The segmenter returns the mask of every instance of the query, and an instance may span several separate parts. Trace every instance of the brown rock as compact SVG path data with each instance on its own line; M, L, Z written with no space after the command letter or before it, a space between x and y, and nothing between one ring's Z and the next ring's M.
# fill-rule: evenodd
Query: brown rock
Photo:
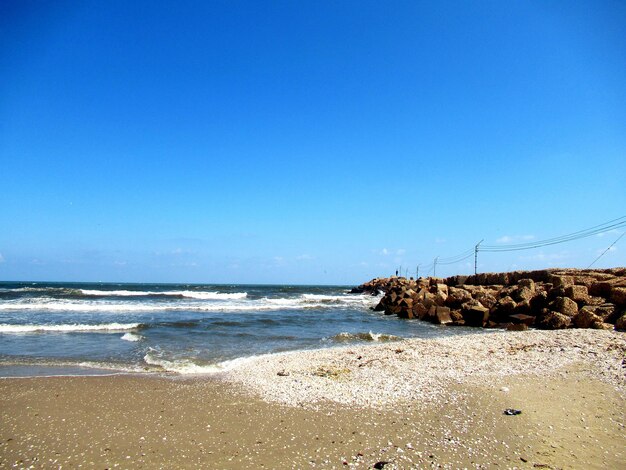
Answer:
M550 278L550 282L553 284L554 288L562 287L566 287L574 284L574 281L572 276L562 275L552 275Z
M480 292L476 294L476 298L480 303L482 305L487 308L491 309L496 303L497 302L497 298L493 295L488 292Z
M442 324L448 324L453 322L450 312L450 308L446 307L438 306L436 308L435 323Z
M534 294L536 289L535 286L535 282L531 279L526 279L521 279L518 281L518 285L523 288L527 288Z
M523 323L514 324L516 323L512 323L507 325L506 329L509 331L524 331L528 330L528 325L527 325Z
M461 311L464 321L467 326L482 327L485 325L489 318L489 309L482 306L473 306L469 308L465 308Z
M510 319L512 323L517 324L522 323L528 326L532 326L533 325L535 321L535 317L533 316L522 314L514 314L509 316L509 320Z
M550 303L550 309L556 312L572 317L578 312L578 306L574 301L567 297L557 297L554 301Z
M416 302L413 306L413 311L414 317L416 317L420 319L420 320L424 319L427 315L429 310L428 308L424 306L424 304L420 302Z
M565 288L565 295L569 298L578 303L587 303L590 299L587 287L583 285L572 285Z
M589 289L589 293L594 296L597 296L605 298L609 297L611 293L612 283L605 281L600 281L600 282L593 283Z
M446 305L447 305L453 308L457 308L461 306L465 302L472 298L471 294L467 290L460 288L450 287L448 296L446 300Z
M553 311L551 311L543 317L539 323L539 327L546 329L561 329L568 328L571 323L571 318L561 313Z
M528 301L534 296L534 292L529 288L527 287L518 287L518 288L514 290L511 294L512 298L517 302Z
M513 314L516 304L511 297L507 296L498 300L494 306L490 310L490 315L497 321L504 321L509 315Z
M455 324L458 322L463 320L463 317L460 310L458 310L454 309L456 310L451 310L450 315L452 319Z
M626 330L626 313L625 313L622 315L616 320L615 325L615 329L618 330Z
M532 309L528 300L524 300L524 301L517 303L513 311L515 315L520 315L518 314L527 315L531 315Z
M602 319L598 316L590 309L584 306L577 314L573 316L572 320L574 324L577 328L590 328L593 323L602 323Z
M623 306L626 305L626 287L613 287L611 291L611 302L619 306Z

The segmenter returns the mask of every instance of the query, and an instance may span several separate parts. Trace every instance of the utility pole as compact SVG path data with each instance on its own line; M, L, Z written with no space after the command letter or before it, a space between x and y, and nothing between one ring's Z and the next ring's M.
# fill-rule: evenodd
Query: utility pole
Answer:
M439 257L435 257L434 261L433 262L433 277L436 277L436 267L437 261Z
M479 245L485 240L483 239L475 245L475 266L474 265L475 276L477 273L477 254L479 249Z

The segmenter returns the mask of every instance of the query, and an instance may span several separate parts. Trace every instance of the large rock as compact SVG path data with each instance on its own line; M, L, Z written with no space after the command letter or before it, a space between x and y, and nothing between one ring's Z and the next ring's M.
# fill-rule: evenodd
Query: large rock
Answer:
M626 330L626 313L625 313L622 315L616 320L615 325L615 329L620 330Z
M557 297L550 305L550 309L554 311L565 315L569 317L573 317L578 311L578 306L574 301L567 297Z
M619 321L623 324L622 316L626 307L626 267L602 270L551 269L535 271L517 271L506 273L483 273L471 276L457 276L445 279L435 278L406 279L402 277L376 278L354 289L355 293L385 293L375 310L405 318L417 318L443 324L501 327L511 323L537 326L547 328L581 327L594 328L608 328Z
M564 288L566 287L574 284L574 280L572 276L555 274L550 277L550 281L553 285L554 288L562 287Z
M626 287L613 287L611 291L611 302L619 306L625 306L626 304Z
M572 317L572 321L577 328L591 328L594 323L603 323L602 318L595 314L591 309L587 307L583 307L579 312Z
M485 307L479 305L475 305L468 308L463 308L461 312L464 321L467 326L483 327L487 322L489 318L489 310Z
M538 325L540 328L547 329L564 329L569 327L571 323L571 318L561 313L553 311L550 311L542 318Z
M587 287L583 285L572 285L565 288L565 294L566 296L579 304L584 304L588 303L590 299Z
M470 292L462 288L449 287L449 292L448 296L446 300L446 305L447 305L453 308L458 308L465 302L466 302L472 298Z
M453 322L453 319L451 317L451 312L449 307L437 306L434 321L435 319L435 323L442 324L448 324Z

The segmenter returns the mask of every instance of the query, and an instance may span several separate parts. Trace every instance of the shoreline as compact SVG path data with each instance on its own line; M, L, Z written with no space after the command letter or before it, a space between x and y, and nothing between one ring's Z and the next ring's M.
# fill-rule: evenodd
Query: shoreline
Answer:
M622 362L626 349L626 334L594 330L545 331L508 332L441 339L413 340L272 355L256 359L229 372L208 376L157 377L150 375L10 378L0 381L0 466L62 467L89 464L111 468L191 468L202 466L225 468L343 468L369 468L384 460L399 468L500 466L526 468L544 464L546 468L617 468L626 458L624 371ZM505 408L521 409L520 416L504 416ZM497 344L501 350L488 353Z

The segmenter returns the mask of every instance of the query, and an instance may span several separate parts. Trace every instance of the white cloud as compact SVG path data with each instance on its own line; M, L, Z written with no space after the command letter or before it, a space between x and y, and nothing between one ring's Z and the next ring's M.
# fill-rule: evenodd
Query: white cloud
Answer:
M389 255L389 250L387 248L383 248L380 253L385 256Z
M401 256L405 254L406 252L406 250L404 249L398 249L396 253L397 255Z
M608 249L608 250L605 248L596 250L596 255L600 255L606 252L606 254L611 253L609 252L614 252L618 250L618 248L617 246L613 246Z
M504 235L496 240L497 243L508 243L524 241L529 241L535 239L535 235L515 235L511 236L507 235Z
M303 254L296 257L296 260L312 260L313 258L314 257L308 254Z
M611 230L604 232L598 233L596 236L600 238L610 235L618 234L620 232L616 229L611 229Z
M435 238L435 243L438 244L442 244L446 242L446 239L444 238Z
M555 253L547 253L541 252L537 254L526 256L520 256L519 259L522 260L550 261L555 261L567 259L571 257L570 253L566 251Z

